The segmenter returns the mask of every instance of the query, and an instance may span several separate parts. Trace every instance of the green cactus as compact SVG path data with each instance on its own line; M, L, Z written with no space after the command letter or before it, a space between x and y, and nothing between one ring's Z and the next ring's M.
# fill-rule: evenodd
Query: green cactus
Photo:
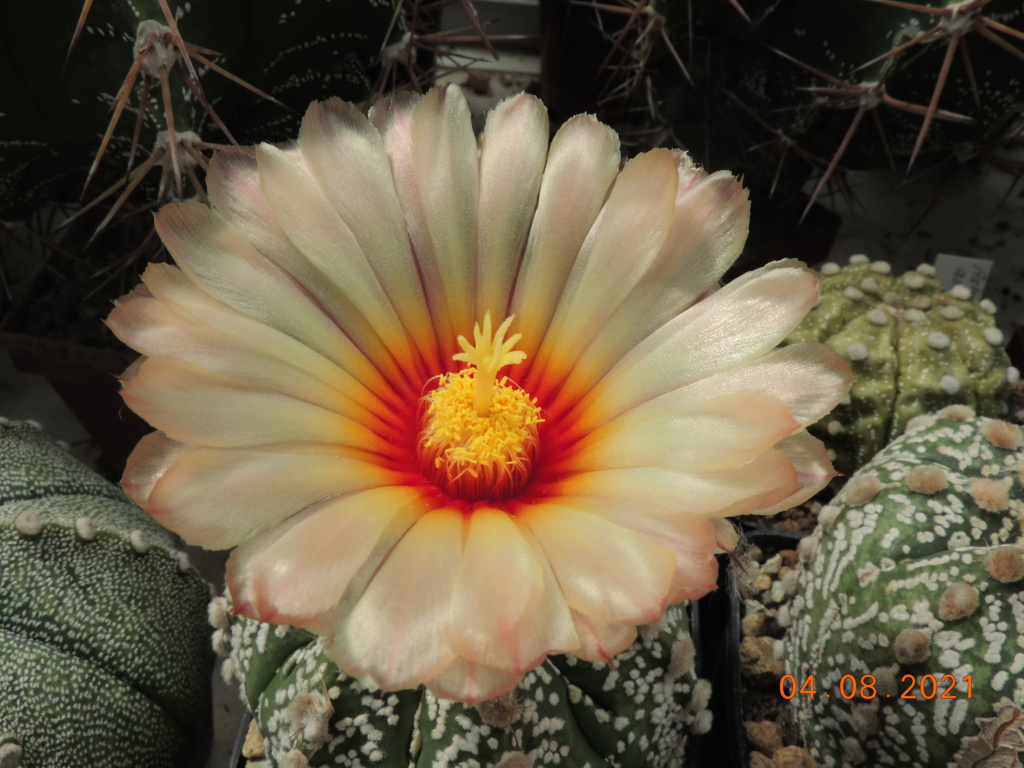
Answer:
M823 768L866 766L924 767L1017 765L1016 750L1024 746L1017 728L996 728L1003 735L992 737L989 718L1019 722L1024 708L1024 509L1022 429L1008 422L977 417L967 406L950 406L937 414L915 417L904 434L856 474L832 503L821 510L817 532L801 543L797 596L778 618L788 628L784 663L798 690L810 680L817 695L796 693L792 700L805 740Z
M209 588L190 566L181 542L126 499L118 489L80 464L41 432L37 423L0 422L0 764L6 768L80 768L87 765L108 768L181 768L201 750L210 724L210 680L214 659L206 617Z
M1003 416L1006 412L1006 401L1019 376L1002 346L1003 337L994 320L995 305L990 301L972 302L968 288L959 286L945 292L929 264L895 278L888 263L855 255L844 269L833 263L822 265L823 287L820 301L785 343L821 341L848 360L856 377L847 399L811 429L829 448L838 472L852 473L903 432L910 418L953 404L966 404L983 416Z
M686 605L671 606L659 623L641 628L638 640L609 664L583 662L571 656L553 656L527 675L512 693L472 706L440 698L423 688L393 692L373 691L341 673L325 653L324 641L301 629L260 623L231 614L227 598L216 598L211 605L210 622L217 628L214 644L230 655L224 662L225 677L240 679L242 697L259 724L271 759L282 768L298 768L309 765L433 767L488 768L525 768L542 765L655 768L681 765L688 733L704 733L710 728L710 683L697 679L693 670L694 646L689 636Z

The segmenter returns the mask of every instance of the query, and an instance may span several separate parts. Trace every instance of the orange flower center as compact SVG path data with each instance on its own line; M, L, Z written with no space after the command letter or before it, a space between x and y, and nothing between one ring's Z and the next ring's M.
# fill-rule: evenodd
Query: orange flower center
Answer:
M521 334L503 339L514 317L508 317L492 335L490 314L486 313L483 323L474 325L474 345L460 335L458 342L463 351L452 358L468 364L463 370L442 375L436 388L426 396L418 445L419 464L424 476L450 496L468 501L499 501L509 498L522 488L530 474L539 447L538 426L543 420L535 399L504 376L498 380L497 373L502 367L521 362L526 356L523 351L512 351Z

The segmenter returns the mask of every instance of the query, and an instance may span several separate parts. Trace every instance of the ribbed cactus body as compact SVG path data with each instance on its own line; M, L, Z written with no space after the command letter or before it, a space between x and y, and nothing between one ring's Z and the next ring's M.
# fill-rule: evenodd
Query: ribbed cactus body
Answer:
M816 696L797 693L792 700L804 737L823 768L881 766L944 768L948 765L1018 765L1009 739L1002 744L1004 761L955 763L958 752L991 757L991 746L978 736L987 718L1021 719L1013 713L1024 708L1024 551L1021 540L1024 505L1022 434L1020 428L1007 422L975 417L966 406L952 406L936 416L920 416L907 432L858 472L819 517L819 530L802 545L798 593L790 606L785 665L799 689L812 675Z
M254 622L228 613L225 599L219 598L211 611L222 644L231 646L227 667L241 682L243 697L264 734L269 755L278 766L394 766L482 768L525 768L542 765L655 768L681 765L689 732L704 732L710 727L709 682L696 680L692 666L694 653L685 606L671 606L659 623L642 628L637 642L614 659L614 664L584 662L569 656L554 656L526 675L517 689L497 699L472 706L438 698L424 688L394 692L373 691L341 673L325 652L323 640L299 629Z
M201 742L208 726L212 651L204 615L209 588L189 565L180 541L126 499L117 488L75 461L30 423L6 423L0 427L0 649L0 749L19 754L22 768L182 766Z
M834 464L842 473L852 473L903 431L911 418L953 404L966 404L984 416L1003 416L1011 386L1020 377L1002 346L1003 336L992 317L996 307L989 301L972 302L967 288L959 287L947 292L934 276L934 269L927 265L896 278L887 263L856 255L846 267L824 264L822 298L785 343L823 342L846 359L857 377L846 400L810 430L835 453Z

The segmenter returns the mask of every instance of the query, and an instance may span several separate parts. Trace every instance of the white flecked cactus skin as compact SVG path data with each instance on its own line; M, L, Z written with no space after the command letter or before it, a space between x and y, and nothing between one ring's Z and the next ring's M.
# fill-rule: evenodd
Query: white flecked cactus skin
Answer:
M180 541L124 497L119 489L74 460L33 422L0 422L0 765L4 768L141 768L188 766L209 725L210 677L214 660L206 614L210 588L189 565Z
M950 406L935 416L919 416L909 424L907 433L881 452L851 479L834 501L820 511L818 530L800 545L799 591L788 609L785 665L799 686L814 674L815 697L799 693L791 699L809 748L824 768L867 766L939 767L977 764L957 762L957 754L980 749L977 737L985 719L1024 710L1024 551L1022 541L1024 447L1020 428L1007 422L977 417L966 406ZM1016 748L1006 744L1001 759L983 763L987 766L1020 766ZM860 694L864 674L875 676L877 696L866 698ZM840 691L843 675L853 675L846 683L847 700ZM933 675L938 688L923 680L925 675Z
M785 343L823 342L847 360L856 376L847 399L809 430L827 445L837 470L850 475L902 432L910 418L953 404L969 405L980 415L996 417L1006 414L1006 399L1020 375L1003 348L1003 335L994 320L995 305L990 301L972 302L969 290L961 286L946 292L929 264L896 278L888 263L854 255L846 268L833 263L822 265L823 286L820 300Z
M215 598L209 614L217 632L214 643L230 654L224 663L225 677L240 679L242 697L263 732L269 760L282 768L328 765L361 768L374 766L430 768L527 768L556 765L572 768L665 768L682 766L688 733L703 733L711 729L710 682L696 678L693 666L694 652L685 605L671 606L659 623L642 627L637 641L609 664L584 662L569 656L554 656L526 675L518 688L502 697L473 706L438 698L424 688L394 692L374 691L341 673L324 652L323 640L299 629L260 623L230 614L227 598Z

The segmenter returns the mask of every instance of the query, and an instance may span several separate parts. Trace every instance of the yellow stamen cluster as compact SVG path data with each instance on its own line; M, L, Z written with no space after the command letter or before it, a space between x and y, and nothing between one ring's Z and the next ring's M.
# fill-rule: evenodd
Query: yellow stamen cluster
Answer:
M437 388L427 395L419 446L421 468L425 475L448 494L468 501L505 499L521 486L532 468L538 446L538 426L543 420L535 400L505 377L497 379L499 368L522 361L526 354L511 349L522 336L518 333L505 342L504 337L513 318L506 319L492 335L489 312L484 318L483 327L475 325L473 346L461 335L458 340L463 352L452 357L468 364L468 368L443 375Z

